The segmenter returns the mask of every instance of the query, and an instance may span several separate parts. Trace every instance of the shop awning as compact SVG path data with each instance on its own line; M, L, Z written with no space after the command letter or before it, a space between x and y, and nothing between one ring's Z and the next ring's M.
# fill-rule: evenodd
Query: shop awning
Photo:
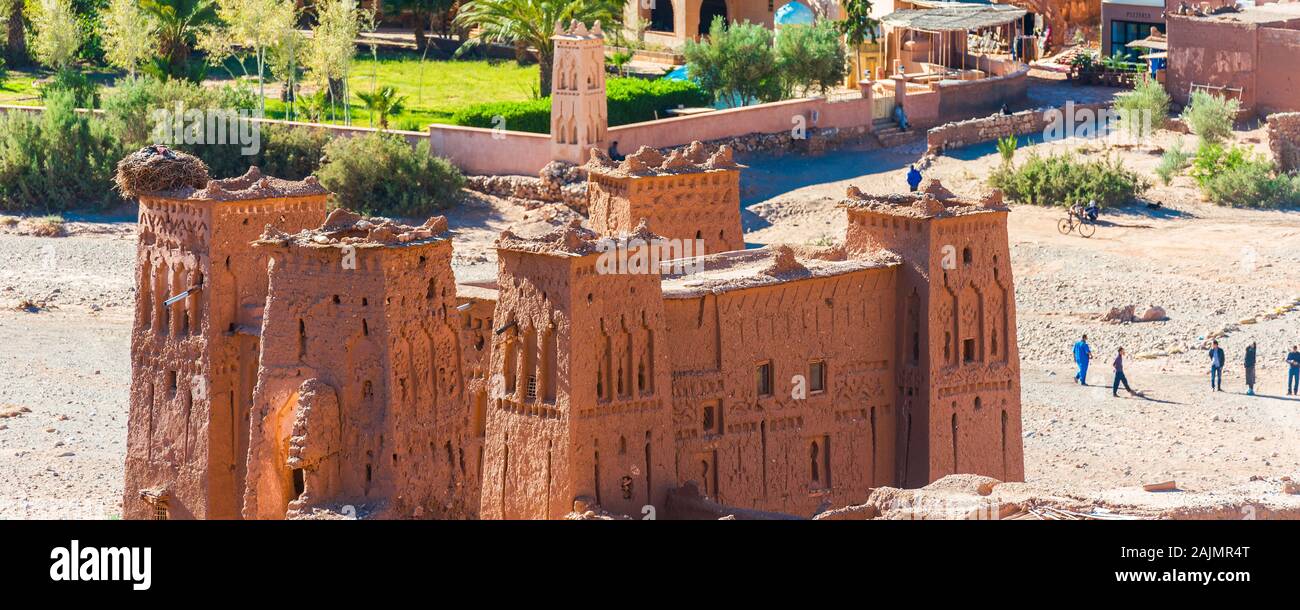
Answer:
M1022 19L1028 11L1011 5L951 3L938 8L900 10L881 18L881 22L886 26L933 32L964 31L1001 26Z
M1143 39L1132 41L1126 44L1126 47L1133 48L1142 48L1166 51L1168 48L1167 38L1163 37L1148 37Z

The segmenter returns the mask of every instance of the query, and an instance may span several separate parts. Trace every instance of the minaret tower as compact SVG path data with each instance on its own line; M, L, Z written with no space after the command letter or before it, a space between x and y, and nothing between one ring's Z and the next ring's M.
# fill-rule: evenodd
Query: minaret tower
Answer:
M604 37L598 20L589 31L582 23L575 20L566 29L557 21L553 41L551 134L554 159L582 164L590 148L606 148L607 114L604 63Z

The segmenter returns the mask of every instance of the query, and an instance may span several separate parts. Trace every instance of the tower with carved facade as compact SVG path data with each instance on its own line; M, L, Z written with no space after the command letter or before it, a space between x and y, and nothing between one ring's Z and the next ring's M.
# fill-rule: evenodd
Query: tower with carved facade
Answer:
M137 297L131 346L132 372L123 512L126 518L191 518L224 519L239 518L248 440L248 422L253 391L257 378L261 320L267 289L266 255L247 246L269 225L292 231L319 224L325 215L327 192L311 178L299 183L263 177L255 167L242 177L209 181L205 187L140 195L136 276Z
M896 315L901 331L896 350L897 402L900 406L896 461L898 484L917 488L948 474L970 473L990 476L1005 481L1023 481L1019 359L1016 336L1014 291L1007 233L1007 207L1003 205L1000 192L994 191L978 201L957 198L933 181L918 194L868 196L852 186L843 205L849 214L845 245L850 256L865 256L883 249L898 253L904 260L897 283Z
M610 272L603 265L599 236L576 225L531 237L506 232L498 242L499 296L495 311L491 369L496 376L488 416L480 518L559 518L572 510L575 498L586 498L612 512L639 516L647 504L662 509L668 489L676 484L671 431L671 382L659 274Z
M604 39L599 20L588 30L584 24L575 20L566 29L557 21L553 42L551 132L554 159L577 163L585 163L587 152L593 147L605 149L608 118L606 96L604 62Z

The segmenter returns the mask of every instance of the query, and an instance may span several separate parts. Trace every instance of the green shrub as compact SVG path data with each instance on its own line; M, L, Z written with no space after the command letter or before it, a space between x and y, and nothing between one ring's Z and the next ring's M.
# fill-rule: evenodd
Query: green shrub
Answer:
M1240 107L1239 101L1195 90L1192 94L1188 104L1184 109L1181 116L1191 132L1199 137L1204 142L1218 142L1227 138L1232 132L1234 122Z
M30 213L89 208L106 208L121 202L113 189L111 181L116 162L124 153L102 120L77 114L72 91L58 91L49 93L44 113L11 112L0 115L0 210Z
M719 16L712 21L707 39L702 37L701 42L687 41L684 50L691 78L699 83L705 91L733 107L755 102L767 102L781 100L782 90L781 74L773 47L773 33L764 26L747 22L729 25Z
M1156 173L1161 180L1163 184L1167 185L1171 183L1173 177L1188 166L1191 158L1190 154L1182 148L1182 139L1178 138L1174 143L1172 147L1163 153L1160 163L1155 170Z
M1002 189L1007 197L1013 201L1036 205L1058 205L1067 206L1095 201L1102 206L1115 206L1131 201L1150 186L1145 179L1124 167L1118 158L1082 162L1069 154L1043 157L1031 152L1029 159L1018 168L1008 164L996 169L989 180L992 186Z
M403 138L395 134L371 133L363 136L334 138L325 148L325 163L317 173L320 183L334 193L333 199L337 205L366 214L405 217L425 215L450 206L457 198L465 180L457 168L445 159L433 156L426 141L414 148Z
M823 93L843 82L847 72L847 55L838 30L833 21L823 20L812 26L800 25L784 27L774 41L776 59L783 81L783 93L785 97L792 97L798 89L806 92L816 89Z
M1013 162L1015 153L1018 146L1018 141L1016 135L1008 135L997 140L996 146L1002 161L1003 165L1009 165Z
M321 161L325 154L325 148L332 139L327 129L275 124L263 124L261 128L261 149L251 163L258 165L264 174L291 180L299 180L316 172L321 166Z
M1114 104L1123 127L1136 137L1148 136L1155 131L1164 127L1167 121L1171 100L1162 83L1147 75L1139 79L1133 90L1119 95Z
M63 69L56 72L48 83L40 89L40 95L43 100L48 99L50 95L60 92L69 92L73 97L75 107L82 108L98 108L100 104L99 86L90 80L85 74L73 69Z
M680 106L693 107L709 105L709 96L693 82L666 79L650 80L635 78L611 78L606 81L607 104L609 125L620 125L664 118L666 110ZM454 112L452 122L458 125L485 128L493 128L536 133L550 133L550 97L531 100L514 102L491 102L466 107Z
M1274 163L1265 157L1252 154L1248 148L1240 146L1225 147L1221 144L1206 142L1199 147L1192 163L1192 175L1197 181L1206 199L1217 204L1238 207L1273 208L1300 205L1300 176L1277 172Z

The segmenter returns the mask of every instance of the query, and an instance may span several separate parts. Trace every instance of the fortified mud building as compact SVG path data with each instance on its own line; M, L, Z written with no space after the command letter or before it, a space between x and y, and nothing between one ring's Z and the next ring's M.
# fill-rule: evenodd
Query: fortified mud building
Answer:
M576 225L540 232L504 232L498 241L498 277L494 286L457 285L451 269L452 245L442 217L414 227L326 208L327 192L312 180L289 182L250 174L192 189L141 196L131 400L124 508L127 518L280 518L312 515L316 508L390 518L560 518L579 502L639 518L646 504L672 518L668 497L689 483L721 506L803 515L863 501L874 486L919 486L956 471L1023 480L1019 369L1006 209L996 191L980 200L959 199L932 181L919 195L868 196L851 187L842 205L849 222L843 246L742 249L737 166L725 148L709 156L698 143L666 157L647 148L616 164L595 150L588 168L593 230ZM694 273L601 273L609 235L668 238L705 241L729 250L693 258Z

